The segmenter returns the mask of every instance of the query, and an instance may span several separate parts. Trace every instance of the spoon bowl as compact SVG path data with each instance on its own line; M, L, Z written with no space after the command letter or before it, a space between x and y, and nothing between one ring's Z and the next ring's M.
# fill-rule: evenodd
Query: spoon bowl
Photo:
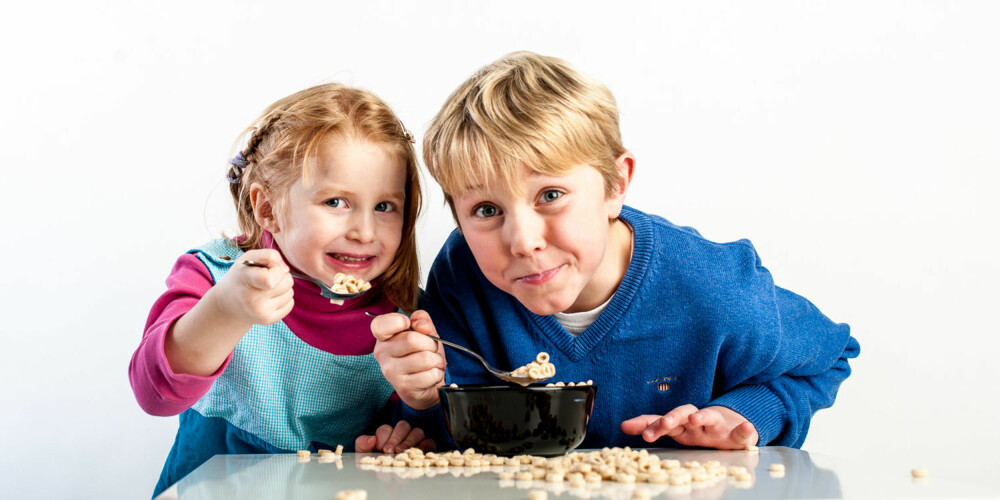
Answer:
M329 299L334 303L341 304L346 300L356 298L366 293L370 288L366 290L353 293L341 293L333 291L330 287L323 282L307 275L290 271L289 274L294 278L311 282L318 287L322 296ZM268 268L266 264L256 262L252 260L243 260L242 263L247 266L253 267Z

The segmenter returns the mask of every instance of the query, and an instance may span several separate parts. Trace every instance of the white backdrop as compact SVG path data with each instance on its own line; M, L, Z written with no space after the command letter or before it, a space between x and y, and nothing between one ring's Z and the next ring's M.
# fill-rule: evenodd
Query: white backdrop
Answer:
M176 429L176 419L147 416L134 403L126 370L152 303L177 255L234 225L223 174L235 137L267 104L289 93L320 82L337 81L370 89L390 103L419 138L445 97L475 69L510 51L524 49L561 57L607 84L618 98L625 144L639 157L629 204L696 228L713 240L751 239L778 283L811 299L829 317L850 324L863 349L833 408L817 414L804 449L829 456L887 453L887 474L961 458L969 475L986 474L998 464L997 341L997 235L1000 104L998 59L1000 3L899 1L665 3L580 1L382 2L291 1L279 7L262 2L58 1L5 6L0 31L4 78L0 79L2 342L0 349L0 489L8 497L145 498L150 494ZM435 184L427 180L429 199L418 231L424 272L453 224Z

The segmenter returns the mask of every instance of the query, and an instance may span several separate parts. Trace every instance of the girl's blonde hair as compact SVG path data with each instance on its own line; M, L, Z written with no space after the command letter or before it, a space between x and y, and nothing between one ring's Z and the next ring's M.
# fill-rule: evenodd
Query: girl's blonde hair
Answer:
M231 193L235 204L242 236L232 241L243 250L260 248L263 230L256 222L249 194L249 186L256 182L283 203L291 185L299 178L307 177L309 159L315 158L324 140L333 137L346 137L366 140L384 147L387 153L403 161L406 169L404 220L401 242L393 261L384 273L378 286L401 309L410 312L416 308L419 279L415 225L421 205L417 160L412 137L388 105L370 92L334 83L329 83L302 90L279 100L268 107L240 136L247 143L233 162Z
M520 192L518 178L522 168L546 175L562 175L581 164L589 164L602 173L606 195L611 195L620 181L615 161L625 150L621 141L616 101L607 87L577 71L563 60L524 51L511 53L482 68L453 92L431 123L423 142L423 155L428 170L442 188L454 215L453 198L477 186L487 189L496 180L514 192Z

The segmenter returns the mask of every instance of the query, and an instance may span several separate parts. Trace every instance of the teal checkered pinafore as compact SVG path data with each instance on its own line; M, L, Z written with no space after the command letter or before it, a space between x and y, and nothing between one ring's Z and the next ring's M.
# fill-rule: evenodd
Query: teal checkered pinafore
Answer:
M369 427L372 417L386 404L393 390L382 374L373 355L335 355L315 348L300 339L280 320L272 325L254 325L235 347L229 364L210 389L192 408L204 417L217 417L260 438L274 447L286 450L306 449L314 442L352 447L355 439ZM214 282L218 282L243 252L224 239L217 239L202 247L191 251L208 267Z

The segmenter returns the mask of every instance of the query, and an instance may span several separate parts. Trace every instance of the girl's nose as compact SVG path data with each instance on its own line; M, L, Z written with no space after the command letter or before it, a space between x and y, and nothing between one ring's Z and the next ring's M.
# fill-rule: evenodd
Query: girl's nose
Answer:
M545 249L546 245L545 234L545 222L543 218L532 210L510 210L505 215L504 225L511 253L516 256L527 256Z
M363 243L371 243L374 239L375 232L374 227L374 215L367 211L352 213L347 234L347 238Z

